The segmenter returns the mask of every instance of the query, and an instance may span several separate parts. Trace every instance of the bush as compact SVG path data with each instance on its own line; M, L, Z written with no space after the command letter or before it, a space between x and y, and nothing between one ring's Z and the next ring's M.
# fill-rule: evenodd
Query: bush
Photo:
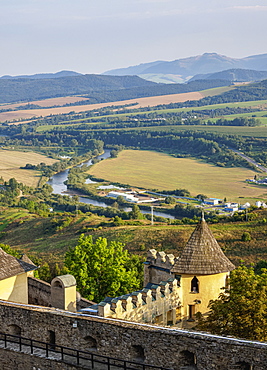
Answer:
M251 234L248 232L244 232L242 235L241 240L244 241L250 241L251 239Z

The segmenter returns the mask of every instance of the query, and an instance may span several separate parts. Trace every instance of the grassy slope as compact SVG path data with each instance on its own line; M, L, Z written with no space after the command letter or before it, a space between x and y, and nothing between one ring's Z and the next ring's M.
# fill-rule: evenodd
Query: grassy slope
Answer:
M20 169L20 167L24 166L28 163L36 165L43 162L49 165L57 161L40 154L32 152L26 152L7 150L0 150L0 174L4 179L6 181L14 177L18 182L22 182L26 185L36 187L40 178L40 173L39 171Z
M0 224L0 230L5 232L1 239L1 243L8 244L29 254L34 254L49 261L55 261L62 262L64 254L70 246L75 246L79 237L80 233L87 229L86 234L92 234L94 238L101 236L106 237L111 240L118 240L126 244L126 247L132 252L145 255L147 250L153 248L178 255L185 245L194 228L192 225L176 226L161 224L137 226L105 227L97 227L104 219L103 217L80 215L77 218L73 217L72 223L67 227L60 231L56 231L54 227L54 220L62 219L62 216L55 215L54 218L49 218L43 219L20 210L12 209L11 210L1 209ZM237 265L242 258L246 263L256 262L262 259L267 259L266 241L267 225L263 219L267 217L267 210L262 210L256 212L254 221L247 222L225 223L210 225L211 230L228 257ZM241 241L242 233L249 230L253 239L248 242Z
M225 198L238 201L240 197L245 197L242 202L246 199L258 197L262 198L266 198L267 189L250 185L244 181L248 178L253 178L256 172L243 168L223 168L192 159L184 158L176 158L160 153L148 151L141 151L127 150L120 153L118 158L99 162L88 170L89 173L97 177L111 181L118 182L148 189L169 190L179 188L186 188L194 195L202 193L212 197Z

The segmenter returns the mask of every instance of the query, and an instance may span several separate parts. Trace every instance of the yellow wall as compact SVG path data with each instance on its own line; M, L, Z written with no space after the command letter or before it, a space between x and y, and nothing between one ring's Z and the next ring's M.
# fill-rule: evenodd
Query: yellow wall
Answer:
M22 274L15 276L2 280L0 280L0 299L7 300L20 303L28 303L28 290L27 273L22 273Z
M182 320L181 327L190 327L194 326L194 322L187 321L189 313L189 305L195 305L195 313L200 312L204 314L208 312L208 305L210 300L219 298L219 294L223 292L221 288L225 287L226 281L226 277L230 274L229 273L222 273L213 275L181 275L181 295L182 301L181 314ZM199 281L199 293L191 293L191 280L196 276ZM197 304L196 304L195 300L202 302Z
M76 286L70 286L72 287L67 287L64 289L65 297L64 295L65 301L65 308L63 309L74 312L76 311Z

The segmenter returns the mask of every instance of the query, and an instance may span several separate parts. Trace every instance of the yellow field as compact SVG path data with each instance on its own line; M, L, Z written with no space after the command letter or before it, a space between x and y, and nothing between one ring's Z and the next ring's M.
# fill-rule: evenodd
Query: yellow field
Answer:
M204 97L200 92L189 92L191 93L175 94L167 95L150 97L133 99L129 100L105 103L94 104L88 105L81 105L65 107L59 107L43 109L38 109L11 111L0 113L0 122L10 121L14 120L25 119L25 120L30 118L43 116L43 117L47 116L51 114L57 114L68 113L72 111L77 113L101 108L111 106L118 106L128 104L132 104L137 102L138 104L132 107L133 108L145 107L150 106L156 106L160 104L166 104L180 102L184 102L188 100L198 100ZM24 123L23 121L17 123L19 124Z
M29 104L33 104L38 105L42 107L48 107L56 105L60 106L62 105L74 103L81 101L87 100L88 99L80 96L67 96L65 97L51 98L40 100L34 101L30 101L26 103L18 103L4 104L0 104L0 108L3 109L12 109L20 106L24 106L27 108L28 103Z
M221 199L225 197L233 201L237 201L239 197L250 198L267 198L267 188L248 185L244 180L254 177L255 172L244 168L224 168L218 167L192 159L185 159L175 158L164 154L148 151L143 151L125 150L119 154L118 158L105 160L94 165L88 172L96 177L103 178L110 181L118 182L148 189L171 190L179 188L184 188L189 190L194 196L200 193L207 195L209 197L217 197ZM242 198L242 202L246 201Z
M24 166L28 163L36 165L43 162L49 165L57 161L48 157L32 152L23 152L7 150L0 150L0 174L6 182L11 178L16 178L17 181L29 186L36 187L40 178L40 172L32 170L28 170L20 169L21 166Z

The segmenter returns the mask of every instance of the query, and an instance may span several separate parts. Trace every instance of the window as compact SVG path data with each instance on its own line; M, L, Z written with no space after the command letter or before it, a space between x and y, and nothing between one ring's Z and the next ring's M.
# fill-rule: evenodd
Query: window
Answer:
M194 277L191 281L191 293L199 293L199 281L195 275Z
M50 345L50 349L55 349L55 345L56 341L55 331L49 330L48 333L48 342Z
M97 349L97 343L96 339L90 336L86 336L84 339L84 343L87 348L91 351L96 351Z
M8 331L11 335L20 336L21 336L21 329L18 325L12 324L8 326Z
M143 362L145 361L145 357L144 348L142 346L138 345L133 345L132 348L132 356L133 360L139 362Z
M185 366L191 366L189 367L196 365L196 359L195 354L187 350L183 350L185 351L180 352L180 365Z

